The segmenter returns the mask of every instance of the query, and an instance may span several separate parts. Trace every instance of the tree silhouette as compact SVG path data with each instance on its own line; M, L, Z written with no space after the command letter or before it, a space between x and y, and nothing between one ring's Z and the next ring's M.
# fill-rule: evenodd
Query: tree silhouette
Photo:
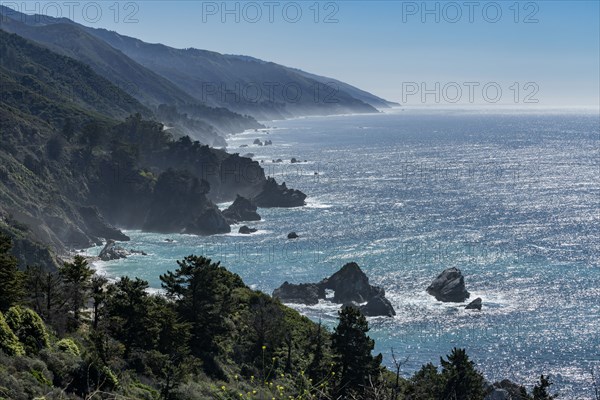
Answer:
M237 288L245 287L239 275L230 273L218 263L213 263L205 257L190 255L182 261L177 261L179 268L174 272L169 271L160 277L163 289L165 289L167 297L176 302L178 312L184 321L190 323L191 331L189 346L192 354L202 359L205 371L209 376L225 378L224 373L217 364L215 358L218 353L217 337L226 334L228 329L224 321L224 317L231 312L231 292Z
M332 335L332 349L334 353L337 371L340 375L337 388L338 396L344 397L354 393L360 396L364 392L367 385L378 380L382 358L381 354L375 357L371 355L375 342L366 334L369 330L368 323L364 315L357 309L353 307L344 307L339 313L339 323Z
M539 383L534 386L533 391L533 400L551 400L556 398L555 396L548 394L548 390L552 384L548 377L541 374Z
M67 262L60 268L59 273L62 278L65 285L66 293L69 300L71 314L71 322L70 327L75 330L79 325L81 321L80 315L80 311L85 304L90 286L90 280L95 271L89 267L87 262L83 256L76 255L72 263Z
M12 240L7 236L0 234L0 311L6 311L12 306L19 303L24 295L24 275L18 268L18 264L17 260L10 252L12 245Z
M442 373L442 378L445 383L443 394L443 398L459 400L478 400L484 398L484 392L483 385L484 379L482 375L477 371L473 362L469 360L465 349L454 348L449 356L447 356L447 360L441 359Z

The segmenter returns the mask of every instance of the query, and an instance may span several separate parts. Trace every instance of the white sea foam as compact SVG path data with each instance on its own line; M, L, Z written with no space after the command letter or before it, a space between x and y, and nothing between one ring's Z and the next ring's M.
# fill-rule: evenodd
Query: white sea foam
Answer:
M307 208L322 209L326 209L334 207L330 204L329 204L322 202L317 199L312 198L308 197L310 198L307 198L305 207Z

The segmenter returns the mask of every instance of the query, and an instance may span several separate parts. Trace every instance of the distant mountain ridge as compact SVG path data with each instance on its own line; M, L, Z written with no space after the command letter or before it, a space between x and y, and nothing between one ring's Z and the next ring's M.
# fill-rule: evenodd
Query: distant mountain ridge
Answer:
M187 103L195 102L214 107L226 108L240 114L248 114L259 120L281 119L309 115L324 115L377 112L377 108L386 108L394 104L341 81L324 77L243 55L227 55L200 49L177 49L160 44L152 44L111 31L83 26L65 18L56 18L23 14L0 6L0 12L5 16L3 25L4 29L50 46L91 65L97 72L106 77L114 71L113 58L123 67L119 69L120 80L127 80L137 86L138 93L132 93L139 100L148 105ZM116 50L112 52L89 37L94 37ZM73 42L78 49L84 49L86 53L72 50ZM50 25L59 25L52 30ZM64 37L72 38L65 42Z
M161 104L171 104L192 103L198 101L183 91L163 77L145 68L131 59L121 52L82 29L78 25L71 23L42 24L30 25L15 19L5 18L0 21L0 26L3 30L13 33L42 44L56 52L76 59L89 65L98 73L108 78L119 87L149 106L157 106Z
M281 119L310 115L328 115L352 113L367 113L378 112L375 107L351 95L337 86L324 83L325 78L318 80L277 64L248 57L230 56L210 51L195 49L176 49L160 44L149 44L140 40L102 29L87 28L88 32L100 38L141 64L167 78L189 93L210 105L225 107L242 114L248 114L260 120Z
M188 135L206 144L213 146L225 146L224 135L262 127L255 119L232 112L228 109L209 107L179 88L167 79L146 68L100 39L90 34L81 26L67 19L50 19L51 24L38 22L42 20L23 14L7 14L7 8L0 6L0 10L5 17L0 19L0 28L8 32L13 33L42 45L55 52L75 59L88 65L97 73L153 110L156 118L173 127L173 133L177 135Z

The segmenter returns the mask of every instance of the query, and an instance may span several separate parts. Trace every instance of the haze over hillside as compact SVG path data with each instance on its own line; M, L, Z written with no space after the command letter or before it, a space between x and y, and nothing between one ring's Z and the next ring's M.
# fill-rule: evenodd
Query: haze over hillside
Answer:
M240 114L246 114L260 120L279 119L310 115L327 115L353 113L376 112L376 108L386 108L394 104L345 83L247 56L227 55L196 49L177 49L160 44L151 44L110 31L83 26L65 18L56 18L22 14L4 7L1 12L7 16L0 25L4 29L36 41L64 54L74 57L90 65L100 74L130 93L143 103L153 107L163 104L181 106L187 104L199 103L210 107L225 108Z

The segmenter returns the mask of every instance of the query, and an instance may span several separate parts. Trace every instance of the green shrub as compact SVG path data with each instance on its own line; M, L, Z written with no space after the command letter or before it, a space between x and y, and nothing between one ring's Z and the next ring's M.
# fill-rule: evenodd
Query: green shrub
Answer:
M79 356L80 354L80 350L76 343L71 339L69 338L64 338L66 339L62 339L56 343L56 349L62 352L64 352L70 354L74 356Z
M6 314L6 322L16 335L24 346L25 350L28 354L37 354L40 350L49 346L49 336L45 325L40 316L34 310L20 306L12 306Z
M53 374L53 386L63 388L69 386L74 380L74 378L81 369L84 368L81 357L66 352L58 351L52 348L42 350L39 355L40 359L47 365L48 370Z
M43 362L39 360L25 356L21 357L11 357L4 355L0 355L0 363L4 368L0 375L0 398L4 398L12 400L28 400L40 397L52 390L52 375Z
M17 356L24 355L25 351L22 345L19 341L18 338L8 324L3 314L0 311L0 351L12 356Z
M45 376L43 372L32 368L31 372L32 376L41 384L52 387L52 382Z
M105 383L109 385L110 387L115 388L119 386L119 382L118 378L114 372L107 366L103 366L100 370L101 375L105 378Z

